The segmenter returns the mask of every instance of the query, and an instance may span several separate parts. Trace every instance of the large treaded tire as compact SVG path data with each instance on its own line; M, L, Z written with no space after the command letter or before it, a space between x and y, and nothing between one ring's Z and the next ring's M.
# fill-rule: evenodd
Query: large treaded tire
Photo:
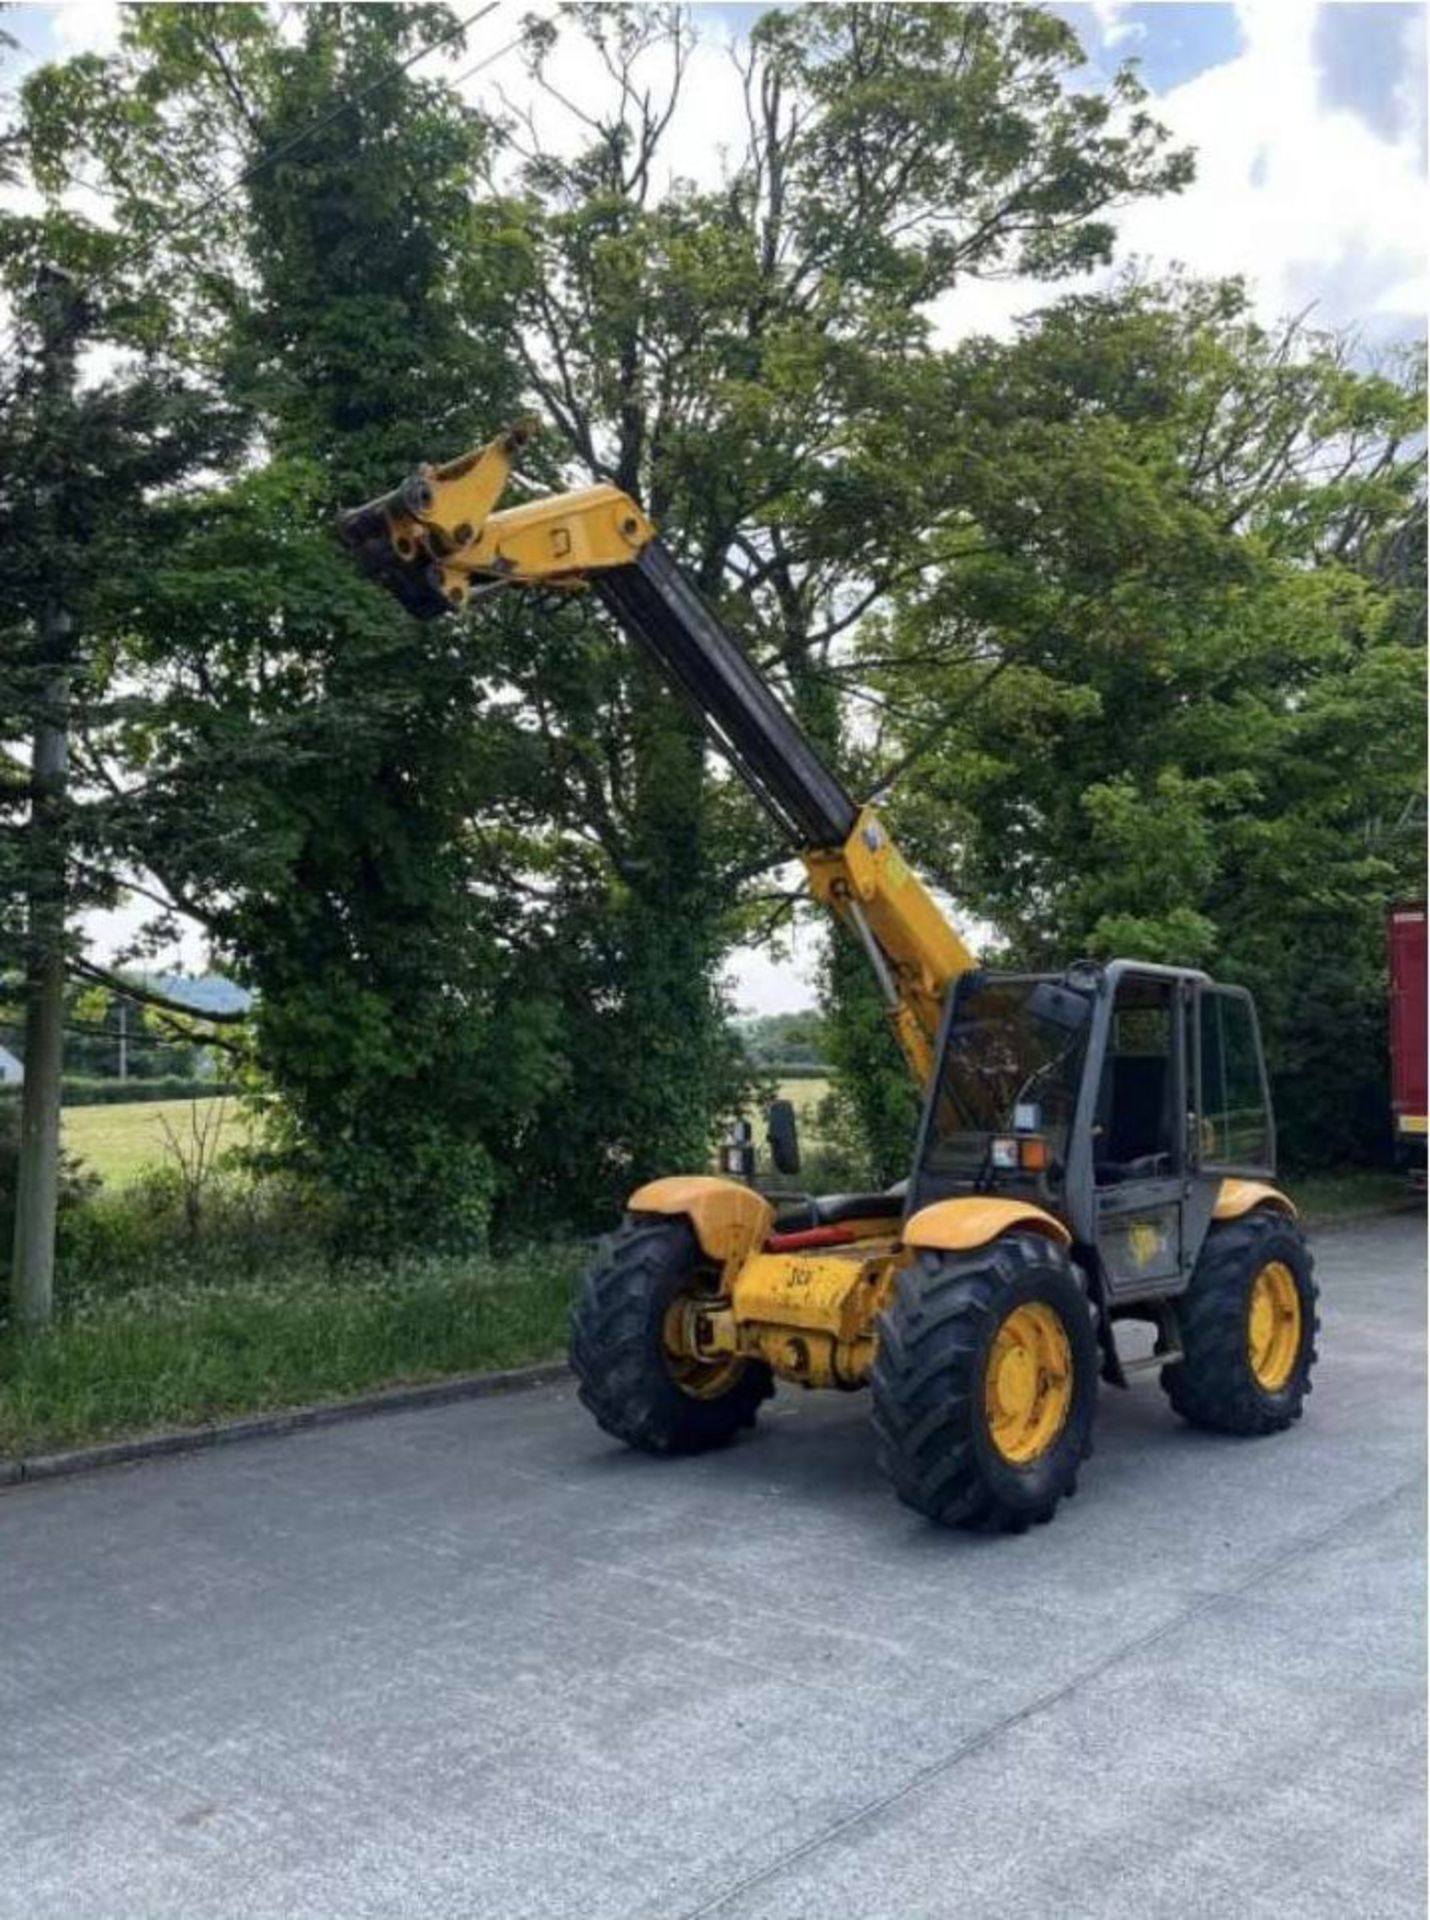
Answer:
M971 1253L925 1252L900 1273L880 1321L872 1384L878 1461L902 1502L941 1525L1016 1532L1052 1519L1057 1503L1075 1492L1079 1465L1091 1452L1099 1363L1092 1313L1067 1253L1047 1235L1015 1232ZM989 1357L999 1326L1017 1306L1034 1302L1052 1307L1063 1325L1072 1358L1072 1399L1062 1430L1041 1456L1022 1467L1011 1463L996 1449L988 1426L985 1386Z
M1186 1293L1175 1302L1184 1359L1162 1370L1161 1382L1177 1414L1195 1426L1234 1435L1255 1436L1283 1430L1300 1418L1317 1354L1315 1343L1320 1324L1316 1311L1318 1292L1312 1274L1313 1260L1298 1226L1281 1212L1263 1208L1209 1229ZM1281 1261L1294 1276L1301 1307L1301 1341L1286 1385L1271 1393L1257 1381L1249 1360L1248 1327L1253 1281L1264 1265Z
M569 1362L579 1382L579 1397L604 1431L633 1448L653 1454L692 1454L723 1445L741 1428L753 1426L759 1405L774 1391L769 1368L751 1360L735 1368L728 1388L717 1397L699 1398L684 1390L673 1375L662 1337L667 1310L700 1274L703 1258L689 1222L681 1217L634 1216L601 1243L595 1262L584 1278L571 1315Z

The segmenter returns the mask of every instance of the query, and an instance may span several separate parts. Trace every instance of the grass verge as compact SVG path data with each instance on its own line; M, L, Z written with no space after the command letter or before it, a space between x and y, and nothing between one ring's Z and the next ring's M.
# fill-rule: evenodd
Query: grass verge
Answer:
M290 1406L338 1399L400 1384L511 1366L551 1357L562 1350L568 1306L585 1255L578 1243L559 1244L497 1259L437 1259L331 1265L314 1256L302 1216L289 1220L272 1207L256 1224L245 1215L246 1189L235 1187L206 1242L187 1247L161 1204L165 1194L101 1197L78 1210L85 1232L72 1230L68 1274L54 1328L28 1339L0 1332L0 1457L12 1457ZM1289 1179L1285 1184L1311 1227L1414 1205L1403 1176L1373 1172Z
M1295 1203L1304 1221L1311 1226L1406 1208L1421 1203L1413 1193L1406 1175L1395 1171L1362 1170L1340 1174L1317 1174L1287 1177L1280 1184Z
M420 1380L511 1366L553 1356L564 1344L566 1314L583 1251L575 1245L482 1262L451 1260L399 1263L375 1272L315 1268L274 1279L186 1282L76 1299L53 1328L38 1336L0 1338L0 1455L13 1457L280 1407L328 1400Z

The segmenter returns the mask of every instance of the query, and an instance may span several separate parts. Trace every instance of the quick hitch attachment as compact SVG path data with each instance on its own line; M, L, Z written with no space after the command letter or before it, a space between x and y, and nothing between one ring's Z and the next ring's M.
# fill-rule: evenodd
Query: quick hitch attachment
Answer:
M638 506L616 486L600 485L538 499L504 511L495 511L518 453L535 437L537 423L526 419L510 427L482 448L441 466L422 465L396 490L338 517L337 532L367 574L389 589L416 618L431 618L461 610L477 585L529 584L565 591L583 591L592 575L629 564L654 536L654 527Z

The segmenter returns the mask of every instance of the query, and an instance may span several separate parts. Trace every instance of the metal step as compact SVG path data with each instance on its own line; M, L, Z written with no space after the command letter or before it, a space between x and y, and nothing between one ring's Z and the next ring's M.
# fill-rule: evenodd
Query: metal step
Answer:
M1185 1356L1180 1348L1173 1347L1165 1350L1154 1349L1151 1353L1128 1359L1119 1354L1122 1371L1127 1375L1154 1370L1181 1362Z
M1113 1322L1113 1340L1123 1377L1155 1370L1181 1362L1185 1357L1174 1312L1168 1304L1164 1302L1150 1305L1144 1313ZM1151 1352L1125 1352L1116 1337L1118 1324L1142 1326L1154 1334Z

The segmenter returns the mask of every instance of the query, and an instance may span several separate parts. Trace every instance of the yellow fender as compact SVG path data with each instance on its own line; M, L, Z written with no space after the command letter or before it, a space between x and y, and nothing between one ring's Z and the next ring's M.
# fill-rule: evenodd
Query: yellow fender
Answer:
M1293 1219L1298 1217L1298 1210L1289 1198L1267 1183L1239 1178L1226 1178L1221 1181L1213 1211L1213 1219L1223 1221L1238 1218L1258 1207L1268 1207L1282 1212Z
M950 1251L967 1251L987 1244L1015 1227L1042 1233L1065 1246L1072 1242L1068 1229L1050 1213L1028 1202L1004 1198L972 1196L939 1201L919 1210L906 1224L902 1236L905 1245Z
M747 1186L715 1176L668 1176L648 1183L631 1194L626 1204L629 1212L688 1216L702 1252L729 1272L740 1265L754 1248L762 1245L772 1226L775 1213L767 1200Z

